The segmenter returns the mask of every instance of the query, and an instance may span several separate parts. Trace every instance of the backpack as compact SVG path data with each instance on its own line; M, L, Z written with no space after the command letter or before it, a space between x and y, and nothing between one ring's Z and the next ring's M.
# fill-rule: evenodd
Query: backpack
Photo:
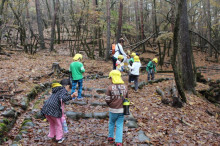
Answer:
M113 56L115 53L115 48L116 44L112 44L112 46L109 52L109 54Z

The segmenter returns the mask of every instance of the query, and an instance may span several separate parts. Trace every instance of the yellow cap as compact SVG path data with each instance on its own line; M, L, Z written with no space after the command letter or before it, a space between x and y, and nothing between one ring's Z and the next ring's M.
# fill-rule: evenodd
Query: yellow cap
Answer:
M120 55L119 54L118 59L123 59L124 58L123 55Z
M121 77L121 72L117 70L112 70L109 74L109 78L113 79L112 80L112 83L115 84L124 84L124 82Z
M52 88L63 86L59 83L53 83L52 86Z
M159 59L155 58L151 61L155 61L153 62L158 63L158 60Z
M82 59L82 55L80 54L75 54L75 56L73 58L74 61L76 61L80 59Z
M138 56L134 56L134 62L140 62L140 60Z
M133 51L131 55L132 57L136 56L136 53L134 52Z

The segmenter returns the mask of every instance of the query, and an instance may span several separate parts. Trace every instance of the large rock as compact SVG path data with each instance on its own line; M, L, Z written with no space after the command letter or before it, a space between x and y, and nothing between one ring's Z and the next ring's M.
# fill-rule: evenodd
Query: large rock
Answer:
M5 107L0 104L0 111L2 111L6 108Z
M14 141L20 141L22 139L22 135L18 134L15 138Z
M94 95L94 98L96 98L100 99L106 97L102 95Z
M41 114L41 111L37 111L39 112L35 113L34 117L37 119L45 119L45 116Z
M84 119L92 118L93 117L93 113L85 113L83 116Z
M84 114L82 113L77 112L67 111L66 114L67 117L74 120L79 120L79 119L84 117Z
M15 116L15 111L11 109L9 110L8 110L2 113L3 116L6 117L10 117L14 118Z
M150 140L145 134L144 131L140 130L138 133L138 140L141 142L151 141Z
M125 115L124 118L125 121L133 121L137 122L137 121L130 112L130 115Z
M105 103L99 102L92 102L91 105L94 106L106 106L108 105L104 102Z
M26 126L34 127L34 123L32 122L27 122L23 125Z
M145 82L141 82L139 83L138 84L138 88L141 89L146 85L148 84ZM133 85L131 85L132 88L136 88L135 87L134 83Z
M107 90L105 89L96 89L96 92L100 94L105 94Z
M82 94L82 97L86 97L91 98L93 96L90 94Z
M28 106L29 102L28 98L27 97L23 97L21 104L21 108L24 110L26 110Z
M84 101L72 101L71 104L86 105L88 104Z
M129 128L138 128L138 126L136 122L134 121L128 121L125 126L127 126Z
M93 113L93 117L97 119L104 119L108 118L108 112L100 112L98 113Z

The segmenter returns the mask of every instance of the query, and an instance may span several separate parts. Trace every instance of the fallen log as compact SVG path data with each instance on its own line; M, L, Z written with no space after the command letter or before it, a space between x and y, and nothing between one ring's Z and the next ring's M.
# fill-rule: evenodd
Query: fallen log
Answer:
M165 104L169 104L170 102L166 97L163 91L157 86L156 88L156 92L160 95L161 95L161 99L162 97L161 102Z

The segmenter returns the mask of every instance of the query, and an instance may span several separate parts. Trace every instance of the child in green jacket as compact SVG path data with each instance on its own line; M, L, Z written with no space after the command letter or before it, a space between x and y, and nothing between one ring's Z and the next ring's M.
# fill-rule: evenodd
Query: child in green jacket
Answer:
M150 77L151 75L151 80L154 80L154 75L157 71L156 70L156 64L158 63L158 59L156 58L155 57L151 62L150 60L148 64L147 65L146 70L148 73L148 81L150 81Z
M75 61L71 63L70 66L70 71L72 75L72 87L71 94L75 92L76 86L78 82L78 95L77 99L82 99L81 93L82 95L83 79L83 74L85 71L83 64L81 63L82 59L82 55L80 54L76 54L73 59Z

